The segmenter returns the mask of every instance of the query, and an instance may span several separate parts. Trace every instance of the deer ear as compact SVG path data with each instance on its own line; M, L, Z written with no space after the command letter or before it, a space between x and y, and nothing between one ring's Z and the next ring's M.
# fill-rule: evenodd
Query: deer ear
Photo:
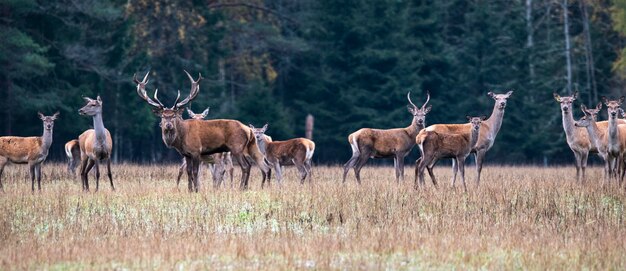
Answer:
M265 132L268 128L268 124L267 123L262 127L262 131Z
M195 114L194 113L190 108L186 108L186 110L189 116L191 117Z
M507 97L510 97L512 95L513 91L509 91L506 93Z
M473 118L471 116L467 115L466 116L467 120L471 120Z
M602 104L601 102L597 104L596 108L597 110L601 110L603 105Z
M625 96L621 96L619 99L619 104L623 103L626 98Z
M255 129L255 128L252 124L248 124L249 127L253 129Z
M431 111L432 107L432 105L427 106L424 110L424 114L426 114Z
M100 95L98 95L96 99L99 103L103 103L102 102Z
M59 111L58 111L54 113L52 117L53 119L54 120L55 120L59 117L60 113Z
M485 115L483 115L480 117L482 121L486 120L488 117Z
M157 117L161 117L162 115L163 110L159 108L152 108L152 109L153 115L154 113Z
M208 107L203 111L202 116L204 118L206 118L208 116L210 109L210 107Z
M89 102L93 101L92 100L91 98L87 97L83 96L85 97L82 97L84 101Z
M583 104L581 104L581 108L580 106L582 112L585 114L587 114L586 110L587 110L586 106Z
M42 120L44 120L45 116L40 112L38 112L38 117Z
M415 115L415 110L413 106L411 105L407 105L407 108L408 112L412 114L413 115Z
M558 95L555 91L553 94L554 98L557 102L561 102L561 98L560 95Z
M608 105L608 100L606 96L601 96L601 101L606 104Z
M487 93L488 96L494 98L495 94L494 93L490 91L490 92Z
M572 96L572 97L575 101L578 97L579 92L577 91L575 91Z

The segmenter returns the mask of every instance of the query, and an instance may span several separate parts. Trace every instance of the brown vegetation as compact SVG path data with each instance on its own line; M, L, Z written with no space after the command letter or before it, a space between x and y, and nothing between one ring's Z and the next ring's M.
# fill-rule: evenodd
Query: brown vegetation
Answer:
M255 269L499 269L626 269L626 224L624 219L625 189L602 185L601 167L588 169L588 181L584 186L578 185L570 167L552 168L524 167L485 167L481 186L466 193L445 183L437 189L413 190L411 182L395 183L393 168L363 168L363 186L352 183L341 184L342 167L316 167L316 182L303 186L298 183L295 169L288 169L282 188L260 189L260 172L253 173L250 191L205 188L199 193L177 192L174 179L178 165L152 166L118 165L114 173L119 181L117 192L83 193L79 182L67 179L65 164L48 164L46 168L46 190L32 194L27 183L27 169L23 167L7 167L7 192L0 195L0 269ZM444 178L451 178L450 166L436 168Z

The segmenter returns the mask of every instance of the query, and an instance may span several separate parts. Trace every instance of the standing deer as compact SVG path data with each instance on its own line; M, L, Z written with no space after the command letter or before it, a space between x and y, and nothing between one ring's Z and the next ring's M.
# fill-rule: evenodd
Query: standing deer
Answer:
M493 145L501 126L508 98L512 95L513 91L509 91L505 94L497 94L492 92L488 92L487 95L492 98L495 102L491 116L482 122L478 140L472 151L475 155L476 167L477 175L476 180L476 184L479 185L484 158L487 152ZM468 124L438 124L432 125L426 128L427 130L442 133L453 133L457 134L462 133L469 133L471 124L467 123ZM453 175L452 182L456 180L457 166L455 160L453 160Z
M2 174L7 163L24 164L28 164L31 181L31 188L33 192L35 188L35 177L37 180L38 190L41 190L41 166L47 157L49 149L53 140L53 132L54 122L61 113L57 112L51 116L45 116L39 112L38 115L43 122L43 135L40 137L28 137L6 136L0 137L0 190L4 191L2 183Z
M576 127L574 124L574 120L572 111L574 102L577 98L579 92L575 91L572 96L561 96L556 93L553 93L555 100L560 103L563 127L565 132L568 145L574 154L575 160L577 181L583 183L585 179L585 172L589 153L599 153L594 143L590 142L588 131L583 127ZM595 122L599 131L606 131L608 128L608 122L606 121ZM626 124L626 121L619 119L617 124Z
M464 170L465 161L476 144L478 140L482 122L487 118L486 116L476 117L466 116L469 121L470 126L468 132L455 134L441 133L427 129L422 130L416 137L416 141L421 153L421 157L416 161L415 178L415 188L418 188L418 176L420 184L424 185L424 169L428 168L430 177L434 185L437 185L432 169L436 162L442 158L453 158L460 172L463 185L465 192L467 192ZM454 180L451 185L454 187Z
M116 190L112 179L111 166L111 158L113 143L110 133L104 126L102 118L102 108L103 104L99 95L95 100L87 97L83 97L87 105L78 110L79 114L85 116L91 116L93 120L93 128L86 131L81 134L78 139L81 153L81 178L84 191L89 191L88 174L95 165L96 175L96 193L99 189L99 181L100 175L99 166L101 162L105 162L107 167L107 174L112 190Z
M232 187L234 176L234 167L233 167L231 154L228 152L223 153L218 153L210 155L204 155L201 157L202 163L207 163L211 172L214 184L214 186L219 187L223 181L226 171L230 174L231 185ZM209 108L205 109L201 114L195 114L191 109L187 108L187 113L192 119L201 120L205 119L208 115L209 111ZM181 166L179 168L179 172L177 178L177 188L179 185L180 179L186 166L185 158L183 158Z
M265 133L268 127L266 123L262 128L256 128L250 124L250 128L252 129L261 150L264 154L270 165L274 167L278 183L282 185L282 170L281 166L286 165L295 165L300 174L300 180L302 184L308 178L311 182L311 160L315 150L315 143L309 139L303 138L296 138L283 141L269 141ZM268 174L268 182L270 181L270 177Z
M617 166L621 163L621 159L624 147L622 145L620 140L622 136L618 127L618 115L620 110L620 106L626 97L622 96L617 100L608 100L606 97L602 96L602 100L607 107L607 111L609 119L608 122L607 150L607 156L609 160L609 171L610 173L609 180L614 177L617 181L618 173Z
M71 175L75 175L75 171L79 161L80 161L80 148L78 139L74 139L69 141L65 144L64 150L68 159L68 165L67 169L69 174Z
M421 108L415 105L411 100L409 91L407 98L410 104L407 110L413 115L412 124L405 128L388 129L384 130L380 129L363 128L347 136L352 149L352 156L344 166L343 181L345 183L348 172L350 168L354 168L355 175L358 183L361 184L360 173L361 170L369 158L393 158L395 171L396 181L398 182L404 178L404 157L411 151L415 144L415 138L419 131L424 128L426 115L431 110L432 106L425 107L431 97L428 92L426 101Z
M159 89L155 90L154 100L148 97L145 89L149 73L140 81L134 76L133 80L137 85L137 95L153 107L153 112L161 118L160 126L161 126L163 143L169 148L173 148L186 158L189 191L198 192L199 187L198 178L198 172L202 156L230 151L239 164L242 170L242 176L240 185L241 189L247 189L251 166L247 159L253 159L261 169L263 173L263 182L269 168L258 146L252 130L238 121L225 119L215 120L182 120L183 107L198 96L199 89L199 82L202 78L200 75L196 81L185 71L191 83L190 96L180 101L180 91L173 106L169 108L165 107L159 100L157 94Z
M608 131L605 129L600 129L596 121L597 115L602 109L602 103L598 103L595 109L589 109L585 106L581 104L581 109L585 115L578 120L574 122L574 126L579 127L583 127L587 129L589 138L591 143L595 148L599 155L604 161L604 177L607 181L611 176L611 166L613 157L610 156L608 150Z

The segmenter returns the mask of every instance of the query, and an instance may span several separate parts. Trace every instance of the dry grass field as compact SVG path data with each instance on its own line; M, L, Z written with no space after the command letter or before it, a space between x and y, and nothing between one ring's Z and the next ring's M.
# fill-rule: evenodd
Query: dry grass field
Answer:
M181 183L181 191L177 191L175 181L177 166L113 165L117 192L112 192L108 183L102 180L100 192L82 193L79 181L64 174L65 165L46 164L43 169L44 177L43 192L31 193L26 166L8 165L4 174L5 193L0 193L0 269L191 269L531 269L626 269L626 230L625 215L626 191L615 184L602 185L600 168L589 169L587 182L583 187L574 183L575 168L503 167L485 167L481 187L475 187L473 167L468 169L469 191L466 195L458 184L455 190L449 185L450 168L437 167L441 187L434 189L427 176L427 187L417 191L412 187L413 169L407 166L407 180L399 185L394 181L393 168L368 167L363 170L364 185L357 186L351 171L349 183L341 185L341 167L314 167L314 184L303 186L296 182L295 169L287 168L286 183L280 188L274 184L268 189L260 190L260 172L255 168L250 191L226 188L215 190L204 181L201 193L191 195ZM205 171L205 181L211 176Z

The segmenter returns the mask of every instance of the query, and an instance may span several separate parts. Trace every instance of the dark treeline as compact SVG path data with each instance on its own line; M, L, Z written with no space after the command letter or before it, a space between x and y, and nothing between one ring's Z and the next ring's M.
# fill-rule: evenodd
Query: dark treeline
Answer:
M61 116L55 127L51 158L59 160L63 158L63 144L91 126L91 119L77 114L84 101L80 97L101 95L104 102L104 122L115 138L114 159L118 161L149 162L179 159L177 154L162 143L157 119L135 92L131 76L151 71L149 91L159 88L160 99L170 106L178 91L187 96L190 84L183 70L206 77L191 108L196 112L211 106L209 118L230 118L260 126L269 122L268 134L278 140L304 135L306 114L315 115L314 141L318 144L314 161L326 163L345 162L351 154L346 136L361 127L390 128L409 126L412 117L407 111L406 93L410 90L416 103L423 103L426 91L430 90L433 109L426 120L428 124L465 122L465 115L490 114L494 103L485 93L515 90L507 107L502 128L494 147L487 155L487 163L561 163L574 161L563 134L559 107L552 97L553 91L565 95L577 90L581 93L579 103L595 104L602 95L618 97L623 91L621 51L624 47L624 11L626 4L621 1L532 1L479 0L417 1L389 0L216 1L212 0L176 1L118 0L1 0L0 5L0 135L39 135L43 130L36 111L50 114L59 109Z

